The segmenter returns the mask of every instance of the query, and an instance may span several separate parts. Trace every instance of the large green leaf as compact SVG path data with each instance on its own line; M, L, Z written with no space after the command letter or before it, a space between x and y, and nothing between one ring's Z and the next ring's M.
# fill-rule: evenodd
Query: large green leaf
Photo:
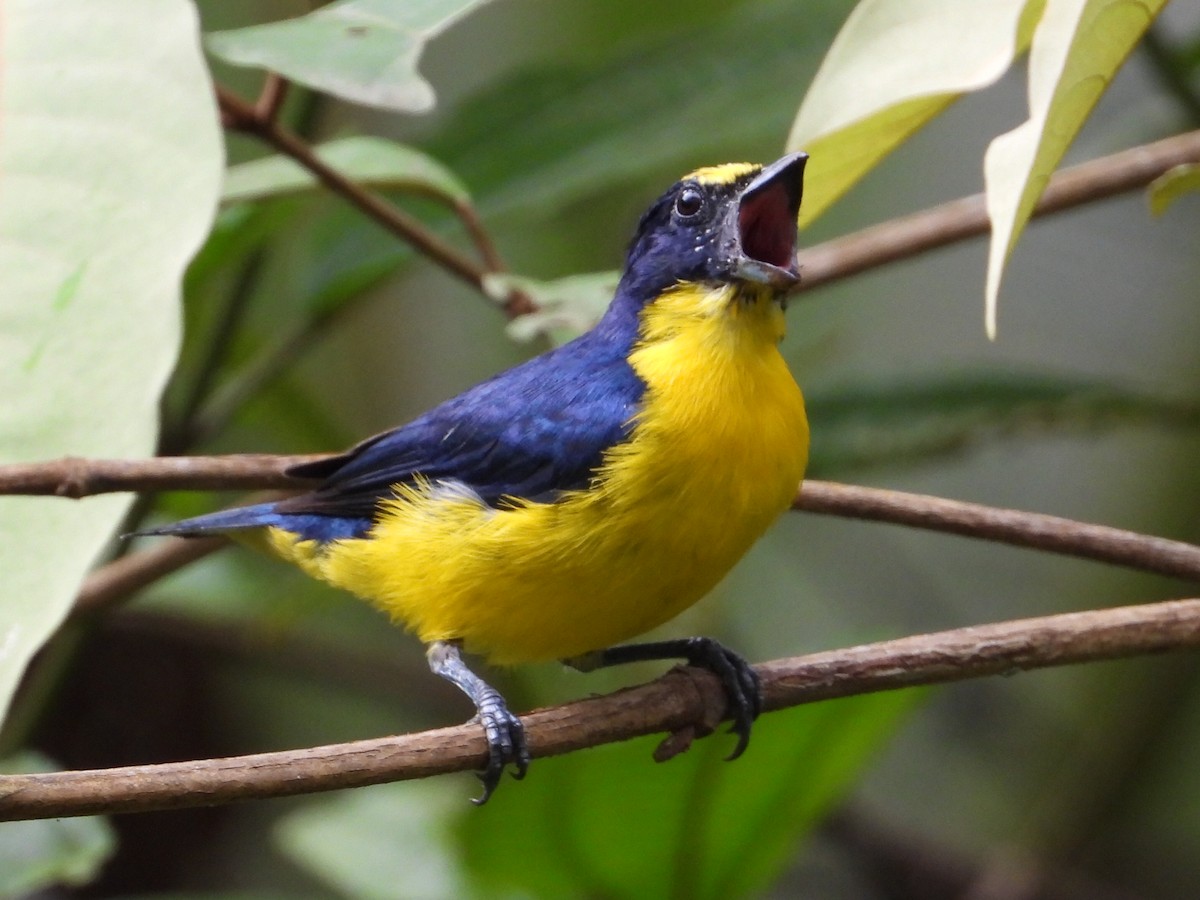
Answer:
M1017 128L994 139L985 156L985 176L988 214L992 224L986 290L986 323L989 336L995 336L997 302L1003 269L1052 173L1122 63L1167 0L1046 0L1046 9L1033 35L1029 64L1029 119Z
M426 43L482 4L481 0L343 0L323 7L307 15L275 23L213 33L206 40L209 50L230 64L267 68L298 82L354 102L410 112L424 112L434 107L435 97L432 87L416 70Z
M4 202L0 206L0 425L0 461L38 460L63 456L138 457L154 451L158 396L173 364L180 336L179 290L183 270L213 220L222 164L222 152L211 87L200 51L196 12L187 0L4 0L2 6L0 171L4 171ZM0 498L0 709L5 708L27 661L61 622L83 577L128 505L128 497L112 495L74 503L51 498Z
M1028 41L1029 13L1040 7L1040 0L863 0L854 9L829 50L804 99L787 140L788 149L810 152L801 225L812 222L884 157L961 95L995 83Z
M726 764L732 738L721 733L699 742L684 755L658 765L649 758L657 738L642 739L555 759L537 760L523 783L503 786L485 808L462 818L467 857L485 897L514 892L539 897L583 896L723 898L748 895L769 885L795 851L795 846L848 787L918 694L896 691L771 713L760 719L745 757ZM513 865L513 859L539 859L538 866Z
M664 172L676 177L699 165L747 159L763 162L779 152L780 137L795 111L787 86L808 79L823 45L845 9L842 0L809 0L804 4L778 0L735 7L722 19L638 43L611 57L525 70L482 92L455 114L433 142L432 151L470 184L482 208L492 215L521 210L536 218L584 198L602 196L608 187L653 175L659 190Z

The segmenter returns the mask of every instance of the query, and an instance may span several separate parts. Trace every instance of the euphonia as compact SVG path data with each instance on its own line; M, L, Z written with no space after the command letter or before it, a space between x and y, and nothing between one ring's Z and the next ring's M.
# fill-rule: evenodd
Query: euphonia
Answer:
M188 519L146 533L194 536L261 528L274 551L309 574L371 602L423 641L432 671L456 685L473 701L490 750L479 803L487 801L509 763L521 778L531 761L522 724L496 690L467 667L464 650L501 665L557 659L582 670L640 660L680 659L715 672L725 688L737 743L730 759L742 754L761 705L759 680L744 658L706 637L621 645L691 606L714 587L792 501L807 463L808 427L802 395L781 354L786 294L797 283L796 228L806 155L795 152L767 166L741 163L699 168L673 185L646 211L636 230L615 295L598 325L584 335L485 381L402 426L368 439L342 454L292 467L289 474L317 482L301 495Z

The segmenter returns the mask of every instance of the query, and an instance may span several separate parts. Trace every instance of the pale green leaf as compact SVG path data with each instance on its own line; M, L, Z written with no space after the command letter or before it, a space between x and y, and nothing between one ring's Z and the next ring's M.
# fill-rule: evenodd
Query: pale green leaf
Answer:
M293 861L348 897L385 900L401 897L411 900L465 896L449 823L464 811L472 811L463 796L461 781L443 779L435 781L381 785L343 793L332 799L309 803L278 821L274 835L277 844Z
M1148 189L1150 208L1153 215L1160 216L1177 200L1186 194L1200 191L1200 164L1184 164L1173 168L1153 181Z
M125 458L150 455L155 447L158 397L175 360L180 334L179 294L182 272L213 220L222 165L222 149L212 89L200 50L195 9L185 0L4 0L0 82L4 126L0 133L0 171L4 171L4 202L0 206L0 417L0 462L39 460L69 455ZM130 502L128 496L110 495L76 503L50 498L0 497L0 710L4 709L28 660L64 618L81 580Z
M319 158L342 174L361 184L377 188L392 188L444 198L452 202L465 202L470 199L467 189L453 173L430 156L410 147L377 137L358 136L334 140L313 148ZM292 159L278 154L232 166L226 172L222 196L225 203L262 199L314 189L319 185L314 175Z
M84 885L93 879L116 848L116 836L106 819L96 816L10 822L0 826L0 897L22 897L60 885ZM53 770L57 767L41 756L29 753L0 761L0 772L11 774Z
M994 139L985 156L985 177L988 212L992 225L986 288L986 325L989 336L995 337L997 301L1003 269L1051 175L1115 73L1167 0L1047 0L1045 11L1033 35L1029 63L1029 119L1015 129Z
M621 274L613 270L570 276L551 281L542 281L504 274L491 274L485 280L484 289L494 300L503 301L513 287L522 290L538 305L538 310L515 318L506 329L512 339L527 343L541 336L547 336L555 344L560 344L590 329L605 312L615 292Z
M205 42L209 50L229 64L267 68L292 80L357 103L411 112L426 112L435 106L433 87L416 71L425 44L481 5L486 0L340 0L301 17L278 22L210 34Z
M810 152L801 225L810 223L897 146L964 93L991 85L1006 71L1027 42L1028 22L1042 0L863 0L854 9L829 50L804 99L787 140L788 149Z

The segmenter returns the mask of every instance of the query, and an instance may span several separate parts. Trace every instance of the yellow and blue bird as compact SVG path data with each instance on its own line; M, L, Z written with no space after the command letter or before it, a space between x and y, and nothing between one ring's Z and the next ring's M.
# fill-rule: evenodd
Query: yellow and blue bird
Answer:
M189 519L148 533L192 536L260 529L275 552L313 576L357 595L383 610L424 642L432 671L458 686L474 703L489 746L480 804L490 796L509 763L523 777L530 759L523 727L497 691L467 667L463 651L502 665L558 659L583 670L633 661L677 658L714 671L724 685L738 743L730 759L744 751L761 704L758 678L744 659L710 638L697 637L638 644L622 643L674 617L709 592L791 502L804 473L809 432L801 393L780 352L787 292L797 283L796 228L806 155L798 152L769 165L729 164L698 169L677 182L650 207L638 225L615 296L598 325L580 337L489 379L400 427L368 439L342 454L295 466L288 473L317 482L309 493Z

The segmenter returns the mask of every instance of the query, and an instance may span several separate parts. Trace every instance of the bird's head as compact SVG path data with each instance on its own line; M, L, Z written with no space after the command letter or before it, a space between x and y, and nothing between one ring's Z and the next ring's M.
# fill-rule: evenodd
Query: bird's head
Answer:
M800 280L795 259L797 219L802 193L802 180L807 154L794 153L766 166L740 163L701 168L684 177L659 198L643 216L630 247L623 282L626 294L648 301L679 283L745 287L760 295L765 289L780 296Z

